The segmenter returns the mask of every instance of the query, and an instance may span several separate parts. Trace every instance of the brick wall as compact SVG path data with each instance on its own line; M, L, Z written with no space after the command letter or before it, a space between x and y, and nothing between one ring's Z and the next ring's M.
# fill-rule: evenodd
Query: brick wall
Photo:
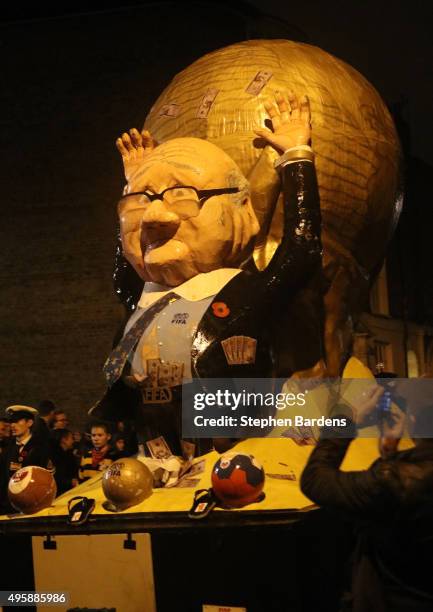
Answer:
M86 410L105 390L101 368L122 315L111 285L115 236L115 204L122 185L121 168L114 145L115 138L125 129L141 125L152 102L178 71L205 53L244 38L241 18L198 5L185 11L180 5L154 5L150 7L104 14L4 25L1 35L3 70L0 123L3 142L0 223L2 254L0 296L0 409L11 403L37 404L41 399L49 398L67 411L76 427L84 425Z

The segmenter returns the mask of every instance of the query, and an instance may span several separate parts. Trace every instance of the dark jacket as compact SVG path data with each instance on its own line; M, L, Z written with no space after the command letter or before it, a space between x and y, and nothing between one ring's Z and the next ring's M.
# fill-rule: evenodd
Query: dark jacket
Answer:
M433 565L433 445L418 446L410 450L399 452L390 458L376 460L367 471L343 472L339 469L351 441L346 438L333 439L321 439L312 453L302 475L301 488L305 495L318 505L338 513L355 523L358 538L353 560L352 591L352 609L357 612L410 611L422 612L433 609L433 583L431 577L431 569Z
M284 356L274 348L280 336L273 323L281 319L281 315L300 288L306 285L313 275L321 269L320 210L318 189L314 165L310 162L296 162L283 168L282 183L284 198L284 227L282 240L268 266L263 272L245 270L233 278L216 296L202 318L192 342L192 371L200 378L228 377L249 378L261 378L287 376L291 373L285 370L283 364ZM235 335L246 335L257 339L256 363L245 365L228 365L220 342ZM226 304L231 313L225 318L216 316L212 306L216 303ZM317 340L321 337L318 320Z
M7 490L10 477L19 469L28 466L37 466L45 468L49 467L50 459L50 453L48 448L42 442L32 435L30 439L20 451L19 446L17 445L14 437L11 438L7 447L1 456L0 463L0 513L10 512L14 512L8 501L8 497Z
M72 450L63 450L58 444L52 447L52 459L55 469L54 477L57 485L57 497L74 486L73 485L72 480L78 480L78 461Z

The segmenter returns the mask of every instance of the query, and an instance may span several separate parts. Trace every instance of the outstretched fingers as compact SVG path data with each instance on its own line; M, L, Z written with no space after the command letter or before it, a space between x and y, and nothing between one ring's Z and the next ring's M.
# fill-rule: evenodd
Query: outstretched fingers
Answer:
M129 153L133 153L135 149L135 148L128 133L124 132L121 137L122 140L125 147Z
M256 134L263 138L278 151L286 151L293 147L305 145L309 143L311 138L310 109L308 98L305 96L299 99L292 90L285 94L280 91L275 91L274 98L264 100L264 108L271 120L272 124L272 131L261 128L255 130Z
M142 146L143 146L146 153L150 152L155 148L156 144L155 140L154 139L149 131L143 129L141 133L142 142Z
M305 95L301 98L300 105L300 115L301 119L305 124L309 126L311 122L311 112L309 98Z
M288 103L282 92L278 91L275 94L275 98L282 122L286 122L290 120L290 111Z
M120 137L116 139L116 146L118 150L122 157L122 158L127 157L129 156L128 151L125 146L121 137Z
M275 91L275 102L271 99L266 99L264 103L264 107L272 121L274 132L283 123L291 121L301 121L306 124L310 124L311 119L310 104L307 96L303 96L300 100L292 90L287 92L287 100L284 94L280 91Z
M291 118L295 120L299 119L300 115L300 108L299 104L298 99L294 92L292 90L288 92L288 100L290 105L291 113Z
M281 123L280 114L279 109L278 111L274 104L270 99L266 99L264 103L264 107L270 118L272 122L272 124L274 131L279 127Z
M140 134L136 128L132 128L129 133L136 152L137 156L143 156L151 152L155 148L156 144L151 134L148 130L142 130Z
M125 131L116 141L116 146L121 155L124 167L125 175L127 182L143 156L144 151L141 134L135 128L129 129L129 134Z
M129 164L134 161L138 163L142 158L153 151L157 144L148 130L144 130L140 133L136 128L129 129L129 134L125 131L116 141L116 146L126 164L127 161Z
M130 135L132 142L137 149L143 146L142 137L142 136L138 131L136 128L132 128L131 130L130 128Z

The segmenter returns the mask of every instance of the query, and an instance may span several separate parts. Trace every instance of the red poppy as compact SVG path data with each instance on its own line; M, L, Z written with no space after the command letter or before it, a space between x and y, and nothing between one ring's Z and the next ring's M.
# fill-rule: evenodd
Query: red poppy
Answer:
M230 310L227 305L223 302L216 302L212 304L212 306L213 314L218 317L220 318L224 318L230 315Z

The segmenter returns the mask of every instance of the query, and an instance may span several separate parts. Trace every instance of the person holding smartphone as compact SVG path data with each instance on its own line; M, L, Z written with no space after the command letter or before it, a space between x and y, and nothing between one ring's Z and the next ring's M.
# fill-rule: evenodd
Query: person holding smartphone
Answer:
M411 405L409 393L407 402L409 418L399 409L391 410L382 418L380 446L383 454L367 470L344 472L340 467L357 430L370 423L373 413L378 410L385 389L375 383L354 409L347 437L341 437L341 431L325 430L311 455L301 477L301 488L304 494L316 504L351 521L355 528L357 539L352 561L352 578L350 592L343 599L341 610L395 612L425 612L433 610L433 584L431 578L431 569L433 562L433 437L429 437L425 424L433 410L433 395L425 394ZM398 451L398 442L407 426L415 446L408 450ZM384 448L385 439L389 445Z

